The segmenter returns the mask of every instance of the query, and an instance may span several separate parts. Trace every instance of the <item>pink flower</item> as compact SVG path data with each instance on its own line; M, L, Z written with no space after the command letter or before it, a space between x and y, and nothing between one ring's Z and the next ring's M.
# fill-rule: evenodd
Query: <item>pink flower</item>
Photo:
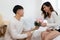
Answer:
M44 19L39 18L36 20L39 24L40 21L42 24L43 20Z

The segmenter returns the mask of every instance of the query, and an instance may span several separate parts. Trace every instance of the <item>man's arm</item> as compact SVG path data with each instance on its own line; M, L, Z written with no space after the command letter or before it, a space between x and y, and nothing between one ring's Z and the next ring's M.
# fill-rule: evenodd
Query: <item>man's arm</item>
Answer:
M28 34L27 36L27 33L23 34L18 33L16 27L15 29L15 25L12 23L10 23L9 28L9 32L12 38L15 39L22 39L27 38Z

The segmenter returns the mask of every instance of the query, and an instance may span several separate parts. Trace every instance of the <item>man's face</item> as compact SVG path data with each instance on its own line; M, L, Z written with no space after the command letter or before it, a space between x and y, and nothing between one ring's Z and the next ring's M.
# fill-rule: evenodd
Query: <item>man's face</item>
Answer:
M22 16L21 17L25 14L24 13L23 9L18 9L20 10L17 10L18 15Z

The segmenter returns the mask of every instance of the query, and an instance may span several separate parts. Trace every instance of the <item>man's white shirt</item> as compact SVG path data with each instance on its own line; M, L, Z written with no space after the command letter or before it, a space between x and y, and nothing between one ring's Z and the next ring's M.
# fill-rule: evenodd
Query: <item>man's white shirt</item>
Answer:
M22 34L23 30L24 32L24 28L25 24L24 26L24 21L25 20L21 19L19 21L14 17L13 16L10 20L10 22L7 28L6 34L5 35L5 39L3 40L14 40L27 38L27 34Z

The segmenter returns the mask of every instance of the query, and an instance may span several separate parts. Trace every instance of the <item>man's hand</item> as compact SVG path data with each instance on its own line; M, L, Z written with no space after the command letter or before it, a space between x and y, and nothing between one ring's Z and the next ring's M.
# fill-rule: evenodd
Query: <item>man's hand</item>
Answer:
M30 32L27 32L28 37L32 36L31 30Z

